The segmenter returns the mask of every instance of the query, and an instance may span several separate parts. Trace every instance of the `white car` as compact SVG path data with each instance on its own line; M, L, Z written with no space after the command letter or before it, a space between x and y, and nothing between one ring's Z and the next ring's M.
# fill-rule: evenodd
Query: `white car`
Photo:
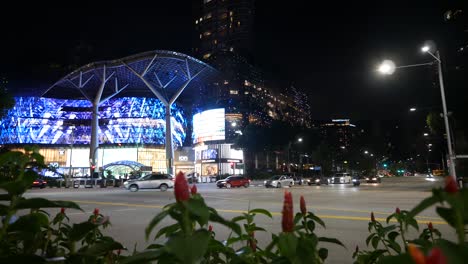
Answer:
M345 183L349 184L352 182L352 178L350 174L348 173L336 173L335 176L334 176L329 179L329 183L332 184L345 184Z
M168 174L152 173L135 180L131 180L124 182L124 187L128 190L135 192L141 189L160 189L161 191L165 191L169 188L174 188L174 178Z
M275 176L274 176L268 180L264 181L264 184L266 188L271 187L280 188L285 186L289 186L290 187L294 185L294 180L288 176L286 175L277 175Z

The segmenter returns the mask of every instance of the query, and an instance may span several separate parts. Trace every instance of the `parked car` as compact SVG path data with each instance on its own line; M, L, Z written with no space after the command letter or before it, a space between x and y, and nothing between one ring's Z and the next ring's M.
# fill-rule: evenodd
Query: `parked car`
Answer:
M307 180L307 184L310 186L314 184L317 185L325 184L328 185L330 180L325 177L319 176L314 176L316 177L308 178Z
M216 183L217 187L220 188L226 187L227 188L236 187L240 187L242 186L246 188L249 187L251 180L243 176L230 176L224 179L220 180L219 179Z
M369 183L381 183L381 177L375 176L368 176L366 177L365 178L366 182Z
M135 192L141 189L160 189L161 191L165 191L169 188L174 188L174 178L168 174L153 173L142 177L135 180L129 180L124 183L124 187L130 191Z
M264 184L266 188L271 187L280 188L284 186L290 186L290 187L294 185L294 180L288 176L286 175L277 175L275 176L274 176L268 180L264 181Z
M350 184L352 182L352 178L350 174L348 173L337 173L332 177L330 179L330 184L342 184L346 183Z
M43 179L37 179L33 181L32 188L38 188L42 189L46 187L47 185L47 181Z

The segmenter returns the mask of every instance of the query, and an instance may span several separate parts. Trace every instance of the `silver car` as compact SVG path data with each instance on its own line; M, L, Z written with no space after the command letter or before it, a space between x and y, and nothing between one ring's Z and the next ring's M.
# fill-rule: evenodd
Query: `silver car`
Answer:
M128 190L135 192L141 189L160 189L161 191L165 191L169 188L174 188L174 179L171 175L167 174L152 173L135 180L129 180L124 183L124 187Z
M278 175L274 176L268 180L264 181L264 184L266 188L271 187L280 188L286 186L292 187L294 184L294 180L288 176L286 175Z

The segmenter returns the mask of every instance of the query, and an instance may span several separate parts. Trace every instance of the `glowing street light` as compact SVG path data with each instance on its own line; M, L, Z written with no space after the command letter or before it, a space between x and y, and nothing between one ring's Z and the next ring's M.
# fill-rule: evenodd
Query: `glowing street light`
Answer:
M415 107L413 107L408 110L412 112L413 112L417 110Z
M302 142L304 140L302 138L298 138L298 142Z
M379 66L378 70L380 73L388 75L393 73L396 68L404 68L421 66L432 65L437 63L438 69L439 84L441 95L444 121L447 138L447 145L450 163L449 166L449 172L452 177L456 179L456 175L455 162L456 157L453 150L452 141L449 124L447 110L445 95L443 76L442 67L442 63L439 52L440 51L436 50L434 55L431 51L431 45L426 45L421 48L422 52L430 55L436 60L431 62L419 64L408 65L400 66L396 67L392 61L388 60L384 60L382 64ZM428 134L424 132L424 136L428 136Z
M366 149L364 152L364 154L368 154L369 153Z
M426 137L430 135L428 133L424 133L424 134L422 135Z

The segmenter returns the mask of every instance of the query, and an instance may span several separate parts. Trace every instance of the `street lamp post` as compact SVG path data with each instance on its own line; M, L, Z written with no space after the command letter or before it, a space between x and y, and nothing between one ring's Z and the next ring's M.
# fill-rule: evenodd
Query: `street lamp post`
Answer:
M447 144L449 155L449 162L450 160L449 168L449 172L456 180L455 160L455 156L452 145L452 141L449 124L447 110L444 85L443 79L442 64L439 51L436 51L435 54L431 53L429 46L424 46L421 50L422 52L430 54L434 58L437 63L438 69L439 84L440 88L442 102L444 123L447 137ZM386 60L379 66L378 70L380 73L389 75L394 73L395 69L400 68L416 67L419 66L433 65L435 61L427 63L400 66L396 66L391 60Z

